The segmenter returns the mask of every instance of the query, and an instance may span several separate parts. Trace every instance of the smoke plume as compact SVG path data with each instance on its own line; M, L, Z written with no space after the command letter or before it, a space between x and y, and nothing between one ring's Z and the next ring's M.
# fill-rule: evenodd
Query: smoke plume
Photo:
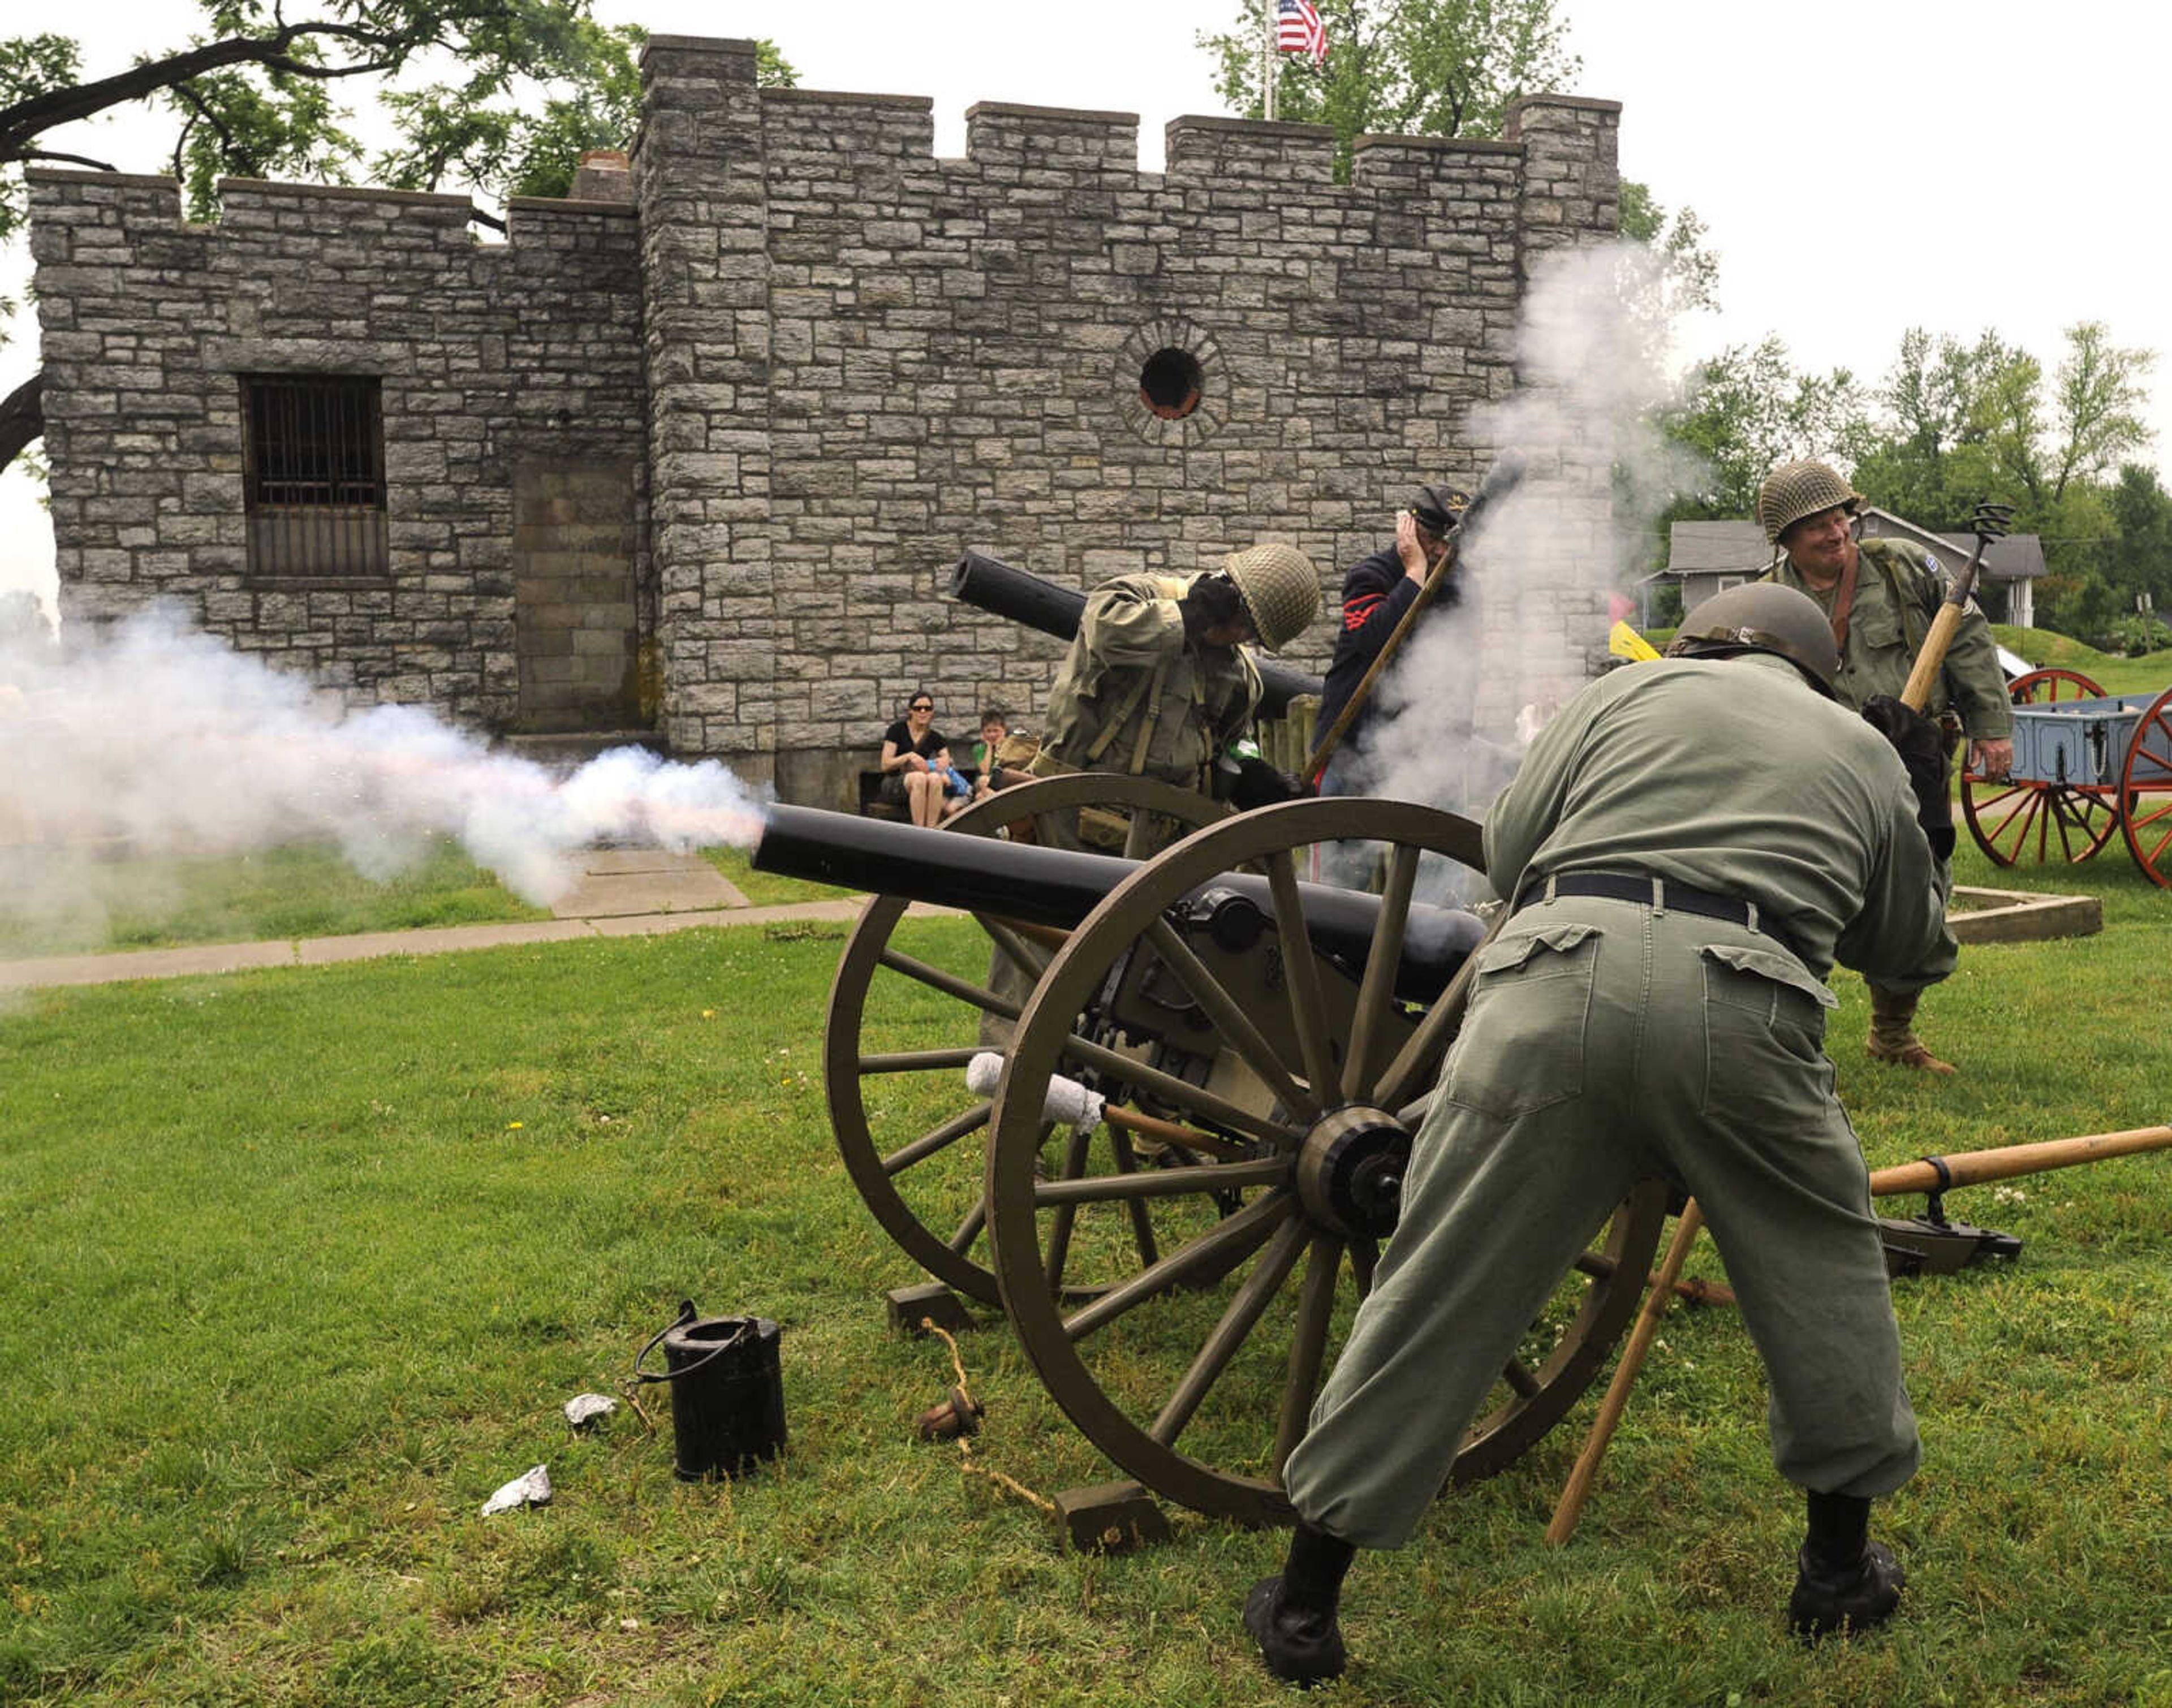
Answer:
M575 851L601 841L683 850L707 845L751 846L760 833L761 804L719 763L675 764L633 747L607 751L569 776L499 752L417 707L390 706L350 712L298 677L277 671L191 628L170 608L136 615L68 656L19 641L0 655L0 923L82 913L85 862L106 855L234 855L298 843L331 843L363 874L382 882L416 862L434 839L452 838L524 900L546 906L566 892L578 874Z
M1462 551L1466 597L1450 610L1425 619L1381 681L1359 784L1369 791L1479 817L1510 777L1530 738L1589 677L1605 653L1618 590L1648 569L1655 519L1675 492L1695 487L1696 461L1659 434L1652 417L1675 389L1656 258L1635 244L1556 251L1536 261L1517 332L1518 389L1473 415L1472 441L1524 458L1525 477L1474 525Z

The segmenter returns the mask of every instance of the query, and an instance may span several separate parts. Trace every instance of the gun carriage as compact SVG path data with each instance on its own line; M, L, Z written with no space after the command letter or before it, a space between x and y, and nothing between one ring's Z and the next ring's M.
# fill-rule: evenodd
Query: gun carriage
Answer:
M883 1228L927 1273L967 1297L1003 1307L1029 1361L1056 1401L1092 1442L1146 1488L1192 1509L1254 1523L1288 1519L1279 1476L1392 1227L1411 1143L1460 1020L1483 927L1470 913L1418 900L1422 856L1477 868L1478 830L1455 816L1379 799L1303 800L1228 818L1200 797L1141 779L1083 774L1030 783L977 804L935 834L802 808L775 808L755 864L876 892L847 943L833 986L825 1039L825 1089L847 1171ZM1625 1202L1536 1320L1462 1448L1456 1480L1497 1472L1545 1434L1584 1392L1636 1309L1666 1207L1656 1185ZM1170 820L1190 832L1150 859L1121 859L1027 844L1034 823L1087 806ZM1368 896L1304 882L1314 847L1339 839L1373 841L1384 851L1384 893ZM905 928L914 900L962 910L973 923ZM1002 1064L991 1095L968 1084L968 1071L992 1050ZM1106 1101L1079 1116L1081 1091Z
M1993 863L2008 867L2024 860L2078 863L2092 857L2120 832L2137 866L2160 888L2172 885L2172 689L2156 695L2108 696L2094 681L2076 671L2053 669L2030 672L2011 685L2015 709L2014 758L2010 776L1996 780L1965 771L1960 783L1964 816L1976 840Z

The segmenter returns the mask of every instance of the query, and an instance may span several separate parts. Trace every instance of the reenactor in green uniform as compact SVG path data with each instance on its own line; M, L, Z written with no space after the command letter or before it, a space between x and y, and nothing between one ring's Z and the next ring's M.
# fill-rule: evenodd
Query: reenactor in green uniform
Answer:
M1293 642L1317 617L1321 609L1320 576L1309 559L1292 545L1268 543L1232 553L1218 569L1184 577L1135 574L1106 581L1089 594L1077 634L1050 694L1043 745L1031 768L1040 776L1094 771L1143 776L1206 793L1212 790L1214 767L1230 744L1250 728L1262 694L1260 674L1242 647L1253 640L1273 652Z
M1920 1456L1865 1165L1823 1055L1824 1018L1836 1000L1822 981L1836 959L1908 991L1945 977L1954 960L1925 818L1943 812L1944 764L1931 724L1911 715L1892 744L1831 697L1838 654L1823 615L1801 594L1761 583L1729 589L1690 614L1670 658L1613 673L1590 685L1541 732L1484 824L1485 869L1510 916L1479 954L1469 1008L1412 1150L1399 1224L1283 1477L1300 1520L1283 1572L1254 1587L1244 1618L1277 1676L1309 1684L1342 1669L1339 1587L1356 1549L1401 1546L1444 1485L1465 1430L1546 1298L1637 1179L1665 1179L1701 1204L1769 1377L1771 1451L1780 1474L1808 1491L1809 1524L1788 1619L1807 1638L1877 1625L1897 1606L1904 1574L1889 1550L1867 1538L1870 1501L1908 1480ZM1921 755L1921 765L1895 757L1904 735Z
M1205 794L1216 794L1217 765L1232 743L1250 730L1263 691L1260 673L1244 647L1251 641L1276 652L1294 641L1319 615L1322 604L1319 572L1304 554L1288 544L1268 543L1231 553L1218 569L1181 577L1138 573L1105 581L1088 595L1077 633L1050 692L1042 746L1027 768L1037 777L1094 771L1142 776ZM1185 826L1164 814L1134 814L1124 840L1127 857L1148 857L1181 834ZM992 954L988 986L998 996L1022 1002L1033 986L1026 971L1000 948ZM1082 846L1077 815L1059 812L1037 817L1038 832L1060 847ZM1012 1023L991 1012L981 1020L981 1040L993 1048L1008 1045ZM1247 771L1274 780L1271 768L1249 760ZM1241 791L1233 798L1239 806L1264 803Z
M1304 554L1288 545L1268 544L1232 553L1219 570L1182 577L1132 574L1104 583L1089 595L1078 631L1051 693L1046 718L1044 775L1089 770L1143 775L1184 787L1203 788L1213 762L1251 721L1261 693L1260 674L1241 647L1250 640L1276 652L1296 639L1317 617L1322 606L1318 572Z
M1852 522L1863 501L1845 481L1823 463L1802 459L1776 467L1759 491L1758 519L1782 556L1766 578L1809 594L1831 622L1843 660L1832 687L1841 703L1858 709L1875 696L1899 697L1948 587L1944 572L1923 550L1887 539L1854 539ZM1949 647L1927 709L1933 718L1949 710L1957 714L1970 739L1970 765L1978 775L2003 778L2012 767L2013 712L1993 636L1980 610L1971 601ZM1878 1059L1947 1075L1956 1070L1927 1050L1912 1031L1916 994L1873 983L1869 1054Z

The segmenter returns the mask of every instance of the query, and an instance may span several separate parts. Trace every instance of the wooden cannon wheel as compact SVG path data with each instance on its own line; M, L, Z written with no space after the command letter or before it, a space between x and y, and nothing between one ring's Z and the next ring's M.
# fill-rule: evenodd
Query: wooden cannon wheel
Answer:
M2110 791L2083 784L2016 778L1992 780L1965 769L1960 783L1964 817L1976 841L1993 864L2009 868L2027 856L2040 863L2056 859L2073 865L2088 860L2101 850L2119 827L2121 815ZM2016 706L2043 705L2105 697L2105 690L2086 675L2062 667L2027 672L2011 685L2010 694Z
M2146 875L2159 887L2172 888L2172 861L2166 857L2172 846L2172 690L2168 690L2150 704L2137 722L2125 756L2119 784L2119 821L2132 856Z
M1373 1270L1378 1237L1346 1211L1381 1146L1408 1147L1464 1010L1465 976L1424 1010L1401 1004L1394 992L1422 854L1443 856L1459 878L1480 868L1480 832L1468 820L1384 800L1334 798L1270 807L1196 832L1119 885L1058 950L1024 1012L997 1096L986 1192L1003 1301L1028 1358L1061 1408L1102 1451L1148 1489L1195 1510L1256 1523L1289 1520L1279 1474ZM1637 1307L1664 1214L1664 1191L1655 1184L1633 1194L1556 1290L1467 1437L1454 1475L1462 1481L1501 1470L1559 1421L1594 1377ZM1251 1099L1148 1072L1074 1029L1079 1012L1142 965L1168 1002L1188 996L1261 1090ZM1336 839L1386 844L1388 881L1363 965L1338 969L1278 948L1308 939L1298 874L1309 848ZM1275 990L1228 989L1169 921L1169 910L1220 873L1264 869L1271 897ZM1062 1171L1048 1179L1041 1113L1050 1076L1099 1073L1223 1147L1209 1163L1196 1147L1152 1156L1117 1129L1073 1147ZM1104 1270L1132 1263L1129 1278L1083 1297L1067 1291L1068 1265L1081 1255ZM1268 1031L1297 1040L1293 1052L1268 1045Z
M876 895L852 929L832 984L824 1039L824 1083L832 1127L848 1176L881 1227L929 1276L991 1307L1001 1302L995 1276L979 1259L984 1241L982 1133L992 1101L967 1090L966 1065L984 1049L983 1016L1013 1017L1049 952L990 916L978 916L986 940L941 966L895 948L892 940L909 904L901 896ZM1087 772L1024 783L974 803L945 823L944 833L987 835L1013 824L1036 823L1046 841L1057 814L1126 814L1137 824L1153 814L1188 829L1222 815L1227 809L1198 794L1144 778ZM997 955L1020 968L1013 980L993 976Z

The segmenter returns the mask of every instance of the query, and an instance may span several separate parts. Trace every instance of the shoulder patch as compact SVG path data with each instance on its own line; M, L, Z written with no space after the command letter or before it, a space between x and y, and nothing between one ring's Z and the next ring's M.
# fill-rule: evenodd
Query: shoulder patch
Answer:
M1926 550L1922 556L1923 567L1934 574L1942 572L1940 565L1935 556Z

